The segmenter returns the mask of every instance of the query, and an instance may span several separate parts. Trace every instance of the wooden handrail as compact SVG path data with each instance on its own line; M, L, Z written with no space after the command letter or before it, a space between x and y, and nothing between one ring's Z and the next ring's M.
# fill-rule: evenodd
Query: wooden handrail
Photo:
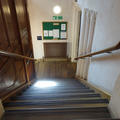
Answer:
M38 60L30 57L29 57L18 54L4 51L2 50L0 50L0 55L4 56L11 57L19 58L32 61L36 61Z
M107 53L120 49L120 41L118 44L112 47L102 50L88 54L80 56L80 57L75 58L75 60L83 59L84 58L88 57L92 57L92 56L104 53Z

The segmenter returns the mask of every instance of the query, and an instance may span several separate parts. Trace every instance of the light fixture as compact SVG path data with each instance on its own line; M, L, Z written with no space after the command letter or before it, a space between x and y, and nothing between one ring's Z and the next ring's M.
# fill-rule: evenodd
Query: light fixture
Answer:
M53 12L56 14L60 14L61 12L62 11L60 6L56 5L53 9Z
M53 81L39 81L35 83L34 86L34 87L41 88L54 87L58 84L57 83Z

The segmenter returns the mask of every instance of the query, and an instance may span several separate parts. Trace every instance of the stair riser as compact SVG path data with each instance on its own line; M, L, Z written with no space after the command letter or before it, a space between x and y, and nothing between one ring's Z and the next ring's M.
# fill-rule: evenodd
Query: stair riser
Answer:
M69 101L52 101L48 102L50 101L45 102L47 101L35 102L24 102L20 103L22 102L18 103L20 102L15 103L11 103L5 104L4 105L8 107L19 106L40 106L38 105L42 106L46 106L47 105L48 106L55 105L70 104L91 104L104 103L108 103L108 100L106 99L100 99L98 100L83 100Z
M94 90L78 90L74 91L70 90L72 91L55 91L56 94L63 93L94 93ZM36 91L32 91L30 92L24 92L23 95L30 94L28 95L35 94L47 94L54 93L54 91L45 91L41 92L43 91L38 91L34 92Z
M47 96L46 97L44 96L39 97L37 96L32 96L20 97L12 98L12 100L34 100L36 99L45 100L43 99L47 100L52 99L65 98L63 99L68 98L89 98L100 97L100 95L98 94L90 94L92 95L88 94L90 95L83 95L69 96L49 96L51 97Z

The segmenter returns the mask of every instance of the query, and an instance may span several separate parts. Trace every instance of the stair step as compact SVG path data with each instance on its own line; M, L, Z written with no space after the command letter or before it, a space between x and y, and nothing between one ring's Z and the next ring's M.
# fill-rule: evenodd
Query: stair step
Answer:
M59 105L45 106L21 106L17 107L19 106L15 107L14 106L10 107L5 107L7 113L9 111L10 112L21 111L21 112L25 110L26 111L34 111L45 112L52 111L50 112L61 111L62 113L63 110L68 111L78 111L84 109L90 109L99 108L97 109L101 108L105 107L103 108L107 107L107 104L103 103L99 103L95 104L71 104L73 105L69 104L63 105L65 104Z
M23 92L26 93L36 93L34 92L39 93L53 92L55 91L58 92L68 92L81 91L89 91L90 90L91 92L91 89L87 88L74 89L70 88L72 89L50 89L42 90L44 89L31 90L27 90ZM92 91L93 91L93 90L92 89Z
M108 109L106 108L108 107L100 107L96 108L98 107L94 107L88 108L90 107L86 108L81 108L69 107L66 107L62 108L40 108L36 109L32 108L32 109L27 108L29 109L17 110L8 110L5 112L13 112L11 113L16 112L22 113L25 112L23 113L27 112L25 113L29 112L30 114L30 112L35 113L36 112L43 113L52 112L50 113L57 112L69 112L67 111L71 112L69 111L74 112L105 112L109 113Z
M12 107L13 106L40 106L38 105L43 106L50 106L55 105L70 104L90 104L105 103L109 103L107 99L89 99L91 100L87 99L89 100L68 100L54 101L56 100L46 101L42 100L39 102L33 102L35 101L29 102L17 102L5 103L4 106Z
M80 95L93 94L97 94L101 95L98 93L89 92L87 93L88 92L84 93L60 93L58 94L54 92L52 93L46 93L42 94L38 93L34 94L29 94L31 93L26 94L22 93L17 95L18 96L63 96L76 95Z
M77 111L79 112L64 112L50 113L52 112L48 113L41 113L37 112L36 114L36 112L30 113L18 113L20 112L11 113L7 112L4 120L19 120L23 119L24 120L28 119L29 120L89 120L87 119L92 120L98 120L96 119L101 120L101 119L104 120L110 120L111 117L110 116L107 112L81 112Z
M88 98L101 97L100 94L92 94L94 93L90 94L86 93L88 94L66 94L64 95L60 94L62 95L58 94L53 95L55 94L53 94L49 95L51 94L43 95L25 95L27 96L24 95L12 98L10 99L15 100L31 100L34 99L32 100L37 99L42 99L40 100L45 99L49 99L62 98L74 98L72 97L81 98Z
M96 97L90 98L92 97L88 98L77 98L73 97L75 98L55 98L43 99L45 98L41 99L35 99L37 98L33 99L25 99L19 100L21 99L15 100L10 100L6 103L15 102L15 103L18 102L40 102L44 101L48 102L53 101L70 101L74 100L72 101L79 100L93 100L102 99L100 97Z
M87 89L91 89L88 87L83 87L85 86L81 87L60 87L50 88L44 89L46 88L31 88L25 89L25 92L30 91L37 91L35 90L39 91L37 90L42 91L48 91L61 90L76 90Z
M61 87L66 88L66 87L68 88L75 87L73 88L78 87L89 87L85 85L87 84L79 83L70 83L70 81L68 82L64 82L64 84L54 81L59 84L56 85L58 89L59 87L63 88ZM37 89L37 87L35 87L35 84L37 83L33 84L32 85L30 88L34 88Z
M46 94L55 92L56 94L61 93L84 93L88 92L86 93L90 92L88 93L95 92L94 90L88 89L82 89L80 90L71 90L63 91L65 90L60 90L56 91L58 90L54 91L56 90L52 91L28 91L23 93L24 95L29 94L37 94L35 93L39 94L37 93L42 94L48 93Z

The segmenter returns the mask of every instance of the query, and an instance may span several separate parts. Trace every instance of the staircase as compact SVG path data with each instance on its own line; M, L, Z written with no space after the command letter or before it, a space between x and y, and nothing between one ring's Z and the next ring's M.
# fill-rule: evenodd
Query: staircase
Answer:
M42 88L39 86L36 87L37 81L31 85L31 86L23 91L15 97L13 97L8 101L4 104L4 105L6 112L3 118L3 120L27 120L25 119L32 120L73 120L92 119L106 119L110 120L112 118L111 117L107 108L108 103L109 103L108 99L102 98L100 94L95 92L93 89L91 89L79 81L75 79L50 79L47 81L54 81L55 84L56 82L56 86Z

